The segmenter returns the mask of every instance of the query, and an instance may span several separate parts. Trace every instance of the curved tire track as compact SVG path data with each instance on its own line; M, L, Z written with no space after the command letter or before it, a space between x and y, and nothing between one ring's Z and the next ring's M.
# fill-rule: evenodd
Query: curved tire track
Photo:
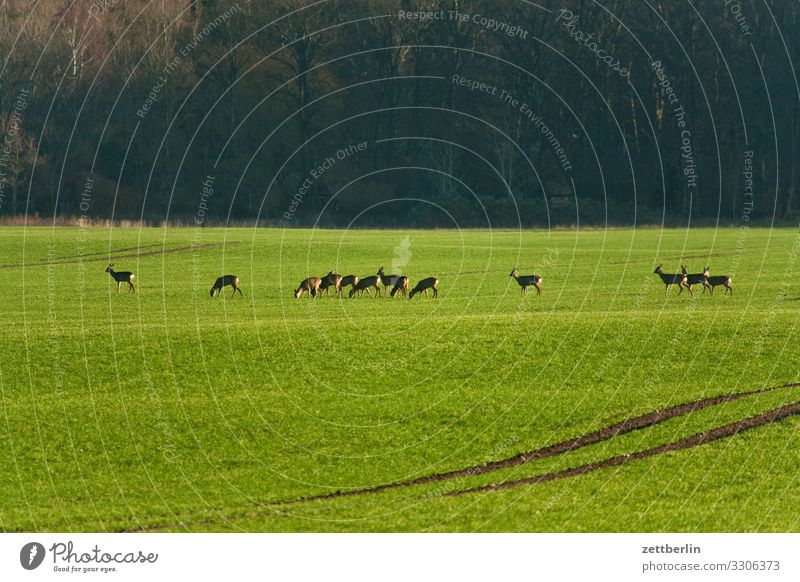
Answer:
M536 460L561 455L594 444L608 440L619 435L649 427L673 418L679 417L702 409L737 400L746 397L784 389L800 387L800 383L791 383L782 385L749 391L723 394L649 412L555 444L521 453L505 459L445 472L436 473L414 479L346 491L340 491L290 500L278 501L264 504L271 506L287 505L336 498L372 494L402 488L483 474L527 463Z
M290 505L380 493L391 490L483 474L545 458L557 456L637 430L645 428L703 409L747 397L779 390L800 387L800 382L748 391L722 394L652 411L552 445L532 450L501 460L451 471L436 473L414 479L370 487L257 504L250 513L236 516L221 516L181 522L180 527L196 524L211 524L220 519L241 519ZM795 402L747 419L727 424L693 436L645 450L538 476L452 492L438 497L450 497L510 488L577 476L604 468L622 465L630 461L697 446L734 435L742 431L772 423L792 415L800 414L800 402ZM117 532L146 531L157 531L177 528L176 524L160 524L133 529L122 529Z
M624 465L629 462L659 455L669 452L692 448L718 440L731 437L744 431L774 423L790 416L800 414L800 400L745 419L720 426L705 432L698 433L690 437L674 441L649 449L628 454L615 456L604 460L587 464L572 468L531 477L463 490L442 495L446 497L453 497L477 493L515 488L524 485L530 485L582 475L605 468Z
M207 243L167 248L163 248L159 250L113 255L115 254L105 254L99 258L93 256L101 253L89 253L82 256L90 258L82 258L76 259L67 257L48 261L43 261L13 264L0 264L0 268L6 269L44 266L55 265L63 265L84 263L91 262L108 262L118 260L124 258L135 258L184 252L200 249L215 248L237 243L237 241L229 241L225 243ZM126 251L132 249L122 249Z

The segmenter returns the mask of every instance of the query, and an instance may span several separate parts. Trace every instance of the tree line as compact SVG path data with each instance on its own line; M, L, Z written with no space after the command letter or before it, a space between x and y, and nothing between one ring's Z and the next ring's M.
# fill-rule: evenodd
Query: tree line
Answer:
M0 88L0 216L69 217L184 221L203 224L244 221L267 225L466 227L795 221L798 216L798 164L800 90L796 71L800 4L732 0L671 2L631 0L522 1L336 0L323 1L163 0L8 0L0 5Z

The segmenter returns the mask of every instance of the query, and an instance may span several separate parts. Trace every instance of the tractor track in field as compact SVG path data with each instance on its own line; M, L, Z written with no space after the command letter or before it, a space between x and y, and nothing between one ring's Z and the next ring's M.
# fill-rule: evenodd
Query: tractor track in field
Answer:
M515 488L524 485L530 485L582 475L605 468L620 466L632 461L639 460L671 452L692 448L718 440L731 437L745 431L774 423L788 417L800 414L800 400L739 421L732 422L686 438L674 441L648 449L627 454L614 456L604 460L586 464L576 467L516 480L497 483L444 494L447 498L485 492Z
M291 505L374 494L426 484L470 477L524 464L536 460L558 456L590 445L609 440L617 436L645 428L710 407L747 397L780 390L800 387L800 382L741 392L727 393L655 410L558 443L514 455L505 459L445 472L436 473L414 479L374 486L257 504L251 513L231 517L236 520L266 511L275 511ZM654 456L668 452L686 449L731 436L743 431L776 422L791 415L800 414L800 402L795 402L743 420L731 423L682 439L643 451L622 455L572 468L527 478L441 494L441 498L509 488L577 476L604 468L622 465L630 461ZM176 524L146 526L141 528L119 531L156 531L176 528ZM223 516L187 522L181 522L182 526L193 524L210 524L227 517Z
M104 254L104 256L98 257L96 255L104 253L89 253L79 258L64 257L55 259L51 261L41 261L24 263L8 264L0 264L0 268L4 269L47 266L52 265L61 265L76 264L88 262L108 262L126 258L136 258L185 252L197 249L203 249L219 247L223 247L227 245L235 244L239 241L229 241L225 243L207 243L176 247L117 255L112 255ZM130 247L115 252L125 252L139 248L149 248L147 247Z
M436 473L414 479L346 491L337 491L325 494L269 503L265 505L277 506L304 503L332 498L347 497L378 493L390 490L479 475L524 464L532 461L561 455L590 445L609 440L617 436L652 426L673 418L679 417L700 410L746 397L770 392L781 389L800 387L800 382L749 391L723 394L652 411L558 443L520 453L505 459L445 472Z
M102 255L106 257L110 257L118 253L133 251L144 249L159 247L163 248L164 247L163 243L153 243L153 244L134 246L121 248L109 251L100 251L75 255L67 255L59 257L55 257L54 260L58 261L60 260L75 259L79 260L83 258Z

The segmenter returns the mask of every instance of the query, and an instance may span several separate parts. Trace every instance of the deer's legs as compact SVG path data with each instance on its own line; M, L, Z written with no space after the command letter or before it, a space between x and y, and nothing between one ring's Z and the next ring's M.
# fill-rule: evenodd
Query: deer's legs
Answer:
M541 290L539 285L535 285L537 292L537 296L541 295Z
M118 293L119 295L120 291L121 282L116 283L118 284Z
M135 288L133 284L129 282L128 281L129 287L129 293L132 292L136 293L135 292Z

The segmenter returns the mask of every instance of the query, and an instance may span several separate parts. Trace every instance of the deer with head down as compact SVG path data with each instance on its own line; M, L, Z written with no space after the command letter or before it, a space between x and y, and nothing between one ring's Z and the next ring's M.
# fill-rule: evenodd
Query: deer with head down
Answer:
M352 286L349 296L351 299L357 293L363 297L363 293L366 289L368 295L372 296L370 289L374 288L376 291L376 298L380 296L381 292L380 284L381 280L380 276L374 275L360 279L356 278L356 282Z
M340 292L343 292L344 289L349 286L354 286L359 282L359 277L355 275L347 275L342 278L340 284Z
M335 296L341 296L342 290L341 291L342 283L342 276L331 271L328 274L321 278L320 291L320 295L325 294L329 295L329 288L333 287L335 291Z
M408 298L412 300L415 295L424 293L426 297L429 297L428 290L432 290L434 299L438 297L438 278L434 277L430 277L420 281L411 291Z
M231 286L233 290L231 297L235 296L237 290L242 298L243 296L242 292L239 286L239 278L234 275L225 275L216 279L210 291L210 296L214 297L216 293L221 295L223 287Z
M295 298L297 299L303 296L303 294L308 293L309 299L315 297L319 294L320 286L323 280L319 277L309 277L301 282L299 286L294 293Z
M393 299L399 293L403 295L403 297L408 297L409 278L405 276L400 276L395 283L393 288L390 293L390 295Z

